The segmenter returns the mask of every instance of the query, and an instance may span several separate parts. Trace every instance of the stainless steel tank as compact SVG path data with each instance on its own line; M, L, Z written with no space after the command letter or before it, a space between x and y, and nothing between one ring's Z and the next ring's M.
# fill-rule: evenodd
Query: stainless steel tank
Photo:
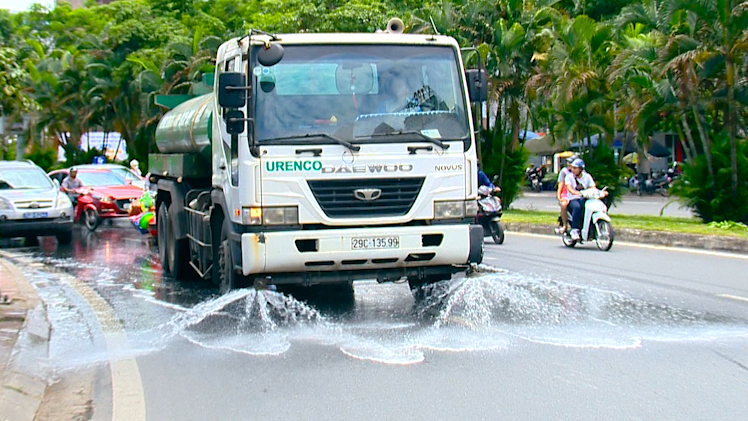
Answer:
M214 97L212 92L186 101L168 112L162 117L156 129L155 137L157 146L161 153L182 153L200 155L210 163L211 153L212 108Z

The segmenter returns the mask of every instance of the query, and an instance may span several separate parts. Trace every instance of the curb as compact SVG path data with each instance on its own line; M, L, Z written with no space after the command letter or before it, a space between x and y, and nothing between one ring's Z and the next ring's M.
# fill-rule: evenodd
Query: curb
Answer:
M744 254L748 254L748 239L739 237L719 236L644 230L625 228L616 228L614 223L615 240L627 242L672 247L720 251ZM549 235L555 235L553 230L557 226L548 224L512 223L501 223L507 231Z
M28 307L24 322L20 330L4 373L0 373L0 421L33 421L40 406L48 385L44 375L44 371L49 354L49 343L51 328L47 319L46 310L42 301L33 287L15 264L10 261L6 253L0 252L0 264L5 271L10 273L12 278L10 282L15 282L19 295L19 299L28 302Z

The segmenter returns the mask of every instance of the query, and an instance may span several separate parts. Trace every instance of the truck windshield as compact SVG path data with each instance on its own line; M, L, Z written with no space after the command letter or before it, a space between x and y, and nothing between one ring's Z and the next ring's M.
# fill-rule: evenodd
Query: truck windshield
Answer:
M446 46L390 45L313 45L295 46L284 46L285 53L282 61L271 67L263 67L255 62L250 70L256 88L255 105L255 139L266 143L283 143L305 135L310 143L332 143L326 135L356 144L382 142L413 141L413 137L393 135L405 132L417 132L429 138L444 141L469 139L466 105L455 49Z

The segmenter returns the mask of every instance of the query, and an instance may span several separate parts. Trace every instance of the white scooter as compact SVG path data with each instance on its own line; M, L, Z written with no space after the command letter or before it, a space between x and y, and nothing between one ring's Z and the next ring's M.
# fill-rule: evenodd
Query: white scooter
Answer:
M600 199L605 196L605 189L601 190L595 188L591 188L580 191L581 196L586 200L584 206L584 220L580 235L580 239L576 240L572 239L571 234L571 225L572 217L569 211L567 225L565 230L562 234L562 240L565 246L569 247L573 247L578 243L595 240L598 249L605 251L610 250L613 244L614 238L614 233L610 218L607 212L607 207Z

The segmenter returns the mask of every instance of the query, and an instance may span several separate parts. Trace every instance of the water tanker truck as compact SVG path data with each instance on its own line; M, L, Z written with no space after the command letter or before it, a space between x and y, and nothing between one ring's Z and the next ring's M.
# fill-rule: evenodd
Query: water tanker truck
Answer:
M256 31L223 43L217 51L214 91L178 104L161 118L155 135L159 152L148 157L152 180L159 187L156 202L157 246L165 274L179 277L192 273L216 283L222 292L248 285L290 285L349 284L356 280L396 281L407 278L413 289L448 277L483 259L483 230L473 222L477 209L476 148L470 102L485 100L485 72L463 69L461 51L455 40L445 36L401 34L395 20L386 33L358 34L268 34Z

